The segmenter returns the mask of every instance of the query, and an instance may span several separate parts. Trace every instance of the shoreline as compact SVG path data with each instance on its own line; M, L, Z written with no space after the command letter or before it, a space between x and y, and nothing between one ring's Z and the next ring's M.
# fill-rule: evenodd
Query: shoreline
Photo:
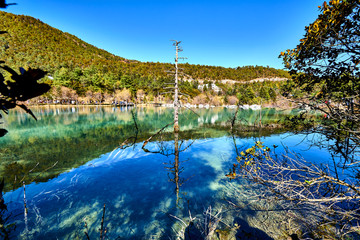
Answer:
M29 104L25 105L30 108L35 107L82 107L86 106L93 107L97 107L101 106L108 107L120 107L118 108L127 107L129 108L134 107L152 107L159 108L157 107L170 108L174 108L173 104L150 103L142 104L137 104L126 106L127 105L121 106L116 105L112 104L56 104L50 103L52 104ZM255 104L250 105L248 104L243 104L245 105L240 105L240 109L247 110L255 110L253 111L264 109L272 108L278 110L287 110L298 109L295 107L285 106L281 106L270 104L259 105ZM206 104L185 104L179 108L199 109L222 108L235 109L239 106L237 105L222 105L218 106Z

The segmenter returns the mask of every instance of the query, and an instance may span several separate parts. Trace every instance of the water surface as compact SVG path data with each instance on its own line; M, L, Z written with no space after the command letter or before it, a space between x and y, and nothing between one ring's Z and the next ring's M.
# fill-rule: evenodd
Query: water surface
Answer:
M12 234L19 239L85 239L84 231L88 231L91 238L98 238L104 203L106 207L104 225L107 230L106 236L110 239L173 239L182 228L182 223L177 219L188 219L190 214L199 218L210 205L215 212L222 209L224 221L230 226L237 221L251 225L250 218L257 218L255 213L250 211L235 211L230 208L229 201L246 203L251 192L259 189L249 188L247 182L243 180L230 181L225 176L236 161L234 138L229 135L229 121L234 114L234 110L223 108L207 109L195 109L196 114L183 108L180 115L180 136L174 136L170 127L146 145L147 151L142 150L143 142L167 124L172 122L172 109L160 108L148 108L124 109L108 107L42 107L33 109L39 120L35 122L30 116L18 111L11 112L6 119L8 134L0 140L1 148L1 158L0 171L7 181L5 200L12 215L11 220L18 226ZM259 139L269 146L278 145L281 152L284 144L308 159L325 162L330 158L328 153L321 152L316 148L310 148L307 141L298 142L305 136L274 130L260 134L252 132L235 138L236 146L242 148L250 147ZM266 109L261 112L262 124L270 124L278 122L290 113L279 112L272 109ZM239 113L249 126L256 124L260 115L258 111L247 110ZM25 184L28 213L24 218L24 190L21 186L24 180ZM176 160L175 144L179 147L179 161ZM259 229L248 227L259 234L267 235ZM127 144L123 144L127 138Z

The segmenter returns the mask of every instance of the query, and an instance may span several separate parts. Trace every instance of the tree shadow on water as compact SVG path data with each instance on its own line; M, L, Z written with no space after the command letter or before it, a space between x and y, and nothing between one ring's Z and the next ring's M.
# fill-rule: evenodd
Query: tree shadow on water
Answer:
M236 239L240 239L244 240L248 239L255 240L257 239L262 240L273 240L267 233L259 229L249 226L249 224L244 220L240 218L235 218L234 223L240 226L236 233Z

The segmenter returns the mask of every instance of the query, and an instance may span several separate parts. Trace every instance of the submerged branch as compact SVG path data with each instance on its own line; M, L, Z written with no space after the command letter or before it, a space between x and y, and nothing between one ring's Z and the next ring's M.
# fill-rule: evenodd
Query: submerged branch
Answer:
M146 140L145 141L142 146L142 148L145 152L149 152L149 150L145 148L145 147L151 139L159 134L169 126L174 123L170 123L166 125L157 132L151 136Z

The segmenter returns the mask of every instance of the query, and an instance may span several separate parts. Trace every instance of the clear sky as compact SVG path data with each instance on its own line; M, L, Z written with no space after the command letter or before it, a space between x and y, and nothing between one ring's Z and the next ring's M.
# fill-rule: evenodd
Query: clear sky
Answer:
M181 55L188 58L185 62L195 64L231 67L250 65L257 65L284 68L278 56L280 52L290 48L294 48L305 33L304 28L315 20L319 14L318 7L324 1L314 0L220 0L216 1L188 0L84 0L7 0L7 4L15 1L18 5L8 7L5 11L34 17L56 28L74 35L89 43L119 56L129 59L154 62L174 62L174 50L172 46L171 39L182 41L182 46L184 50Z

